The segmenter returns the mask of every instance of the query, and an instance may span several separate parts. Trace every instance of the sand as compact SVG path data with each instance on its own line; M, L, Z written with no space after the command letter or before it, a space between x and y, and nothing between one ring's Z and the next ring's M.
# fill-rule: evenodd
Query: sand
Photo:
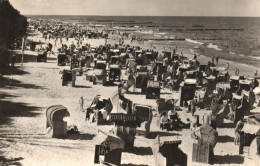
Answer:
M94 149L93 138L97 133L99 129L106 131L110 130L113 126L98 126L85 121L85 113L80 111L79 106L79 100L82 95L84 99L84 108L88 107L95 96L99 94L103 96L112 97L117 90L117 86L107 87L100 85L93 85L82 77L77 77L76 83L76 87L62 86L61 74L58 73L64 69L69 69L69 66L61 67L56 64L56 54L48 56L48 63L25 62L21 67L21 63L17 63L14 70L8 71L3 75L0 75L0 118L0 152L0 165L2 161L8 165L26 165L49 166L55 165L65 166L72 166L93 165L94 155ZM234 145L233 141L234 137L234 125L226 119L223 127L217 129L219 136L218 142L214 150L215 156L215 165L229 165L251 165L253 161L246 154L242 155L238 155L238 146ZM46 134L46 118L45 113L47 107L56 104L61 104L68 108L71 116L65 120L70 124L76 124L79 130L80 135L62 139L49 138ZM159 131L155 126L155 119L154 117L151 127L152 134L148 139L141 136L136 136L133 152L123 152L121 161L122 165L154 165L155 160L152 151L153 140ZM191 138L189 129L184 129L181 131L168 132L171 134L179 134L179 138L183 141L180 147L188 156L188 165L191 166L208 165L207 164L195 163L191 161L193 140ZM153 104L156 100L143 100L145 95L134 95L135 100ZM84 40L93 45L105 44L103 39ZM185 110L178 112L182 119L192 116L186 113ZM165 96L169 95L176 98L179 93L167 94L165 90ZM148 42L140 46L145 49L150 47ZM34 40L44 40L35 36ZM33 56L37 56L29 51L27 52ZM185 53L185 55L193 56L191 54ZM140 45L137 42L132 45ZM130 42L126 39L125 43ZM71 39L68 43L72 43ZM108 42L113 42L113 39Z

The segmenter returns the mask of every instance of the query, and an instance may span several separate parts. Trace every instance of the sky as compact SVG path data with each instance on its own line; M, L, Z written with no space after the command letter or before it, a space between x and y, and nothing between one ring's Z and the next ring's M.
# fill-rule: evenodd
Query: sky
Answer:
M237 16L256 17L260 17L260 0L9 0L12 5L24 15L92 15L125 16Z

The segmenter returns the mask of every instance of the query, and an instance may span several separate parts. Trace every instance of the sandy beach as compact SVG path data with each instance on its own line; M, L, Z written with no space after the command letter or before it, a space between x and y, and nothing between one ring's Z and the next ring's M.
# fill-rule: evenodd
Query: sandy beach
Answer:
M99 129L108 131L113 127L108 125L102 126L98 126L85 121L85 113L79 110L79 100L82 95L84 99L84 108L88 107L92 101L94 96L98 94L112 98L117 91L117 86L105 87L101 85L94 85L86 80L82 75L76 78L76 87L67 87L61 86L61 74L58 73L64 69L69 69L69 66L57 66L56 58L57 54L56 49L60 47L59 43L54 50L54 54L48 55L48 59L47 63L26 62L22 64L16 63L15 68L0 75L0 96L1 94L0 107L1 122L0 129L1 155L3 160L8 165L32 165L45 166L49 165L72 166L93 165L94 155L94 150L93 139ZM152 151L153 141L157 134L176 135L182 142L180 147L188 156L188 166L200 166L208 164L195 163L191 161L193 140L191 138L191 132L188 128L180 131L164 132L160 131L154 127L156 118L154 116L151 126L151 135L147 138L140 136L136 136L133 152L123 152L121 164L124 166L137 166L154 165L155 161ZM215 157L215 161L214 165L220 166L252 165L253 160L249 158L247 153L240 155L238 153L238 146L234 145L234 125L230 120L225 120L223 125L217 129L219 135L218 142L214 150ZM49 138L46 134L46 116L45 110L49 105L61 104L68 108L71 116L65 119L70 124L76 124L81 135L70 135L68 138L62 139ZM232 74L238 65L241 72L251 76L255 68L235 63L231 63L229 72ZM144 95L130 95L127 97L146 103L155 103L155 100L146 100ZM150 42L145 40L144 44L135 43L131 44L130 39L126 39L125 44L139 46L144 49L151 49ZM96 46L106 43L104 39L85 39L84 42ZM177 52L181 52L188 57L193 57L192 51L182 47L179 42ZM182 111L177 112L183 120L192 116L185 111L186 107ZM178 92L163 91L165 96L170 96L174 98L178 98ZM199 56L197 60L204 62L208 61L210 57ZM27 61L37 56L34 52L26 51L30 56ZM29 37L35 41L45 41L38 35L39 36ZM224 66L227 62L224 60L220 60L219 66ZM155 45L157 51L162 51L162 47ZM116 41L110 38L107 42L112 44ZM67 42L62 42L68 44L76 41L71 39ZM48 41L54 45L54 40Z

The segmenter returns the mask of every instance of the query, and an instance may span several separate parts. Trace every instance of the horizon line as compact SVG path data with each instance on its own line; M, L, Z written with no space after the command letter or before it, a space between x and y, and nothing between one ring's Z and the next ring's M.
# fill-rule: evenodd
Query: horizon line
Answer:
M171 15L160 16L156 15L158 16L141 15L123 15L125 16L119 15L81 15L83 14L78 15L70 14L72 15L58 14L23 14L21 15L28 16L99 16L112 17L110 16L115 17L113 16L120 17L238 17L242 18L240 17L253 18L260 18L260 16L188 16L190 15L184 16L169 16Z

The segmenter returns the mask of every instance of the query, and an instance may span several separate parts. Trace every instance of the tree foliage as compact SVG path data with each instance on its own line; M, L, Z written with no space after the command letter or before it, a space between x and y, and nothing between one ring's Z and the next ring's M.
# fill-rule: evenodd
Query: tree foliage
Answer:
M0 61L5 61L6 57L3 57L4 52L8 49L12 49L13 47L13 43L17 40L19 39L26 34L27 24L28 26L27 18L20 14L20 12L13 7L10 3L9 0L0 0Z

